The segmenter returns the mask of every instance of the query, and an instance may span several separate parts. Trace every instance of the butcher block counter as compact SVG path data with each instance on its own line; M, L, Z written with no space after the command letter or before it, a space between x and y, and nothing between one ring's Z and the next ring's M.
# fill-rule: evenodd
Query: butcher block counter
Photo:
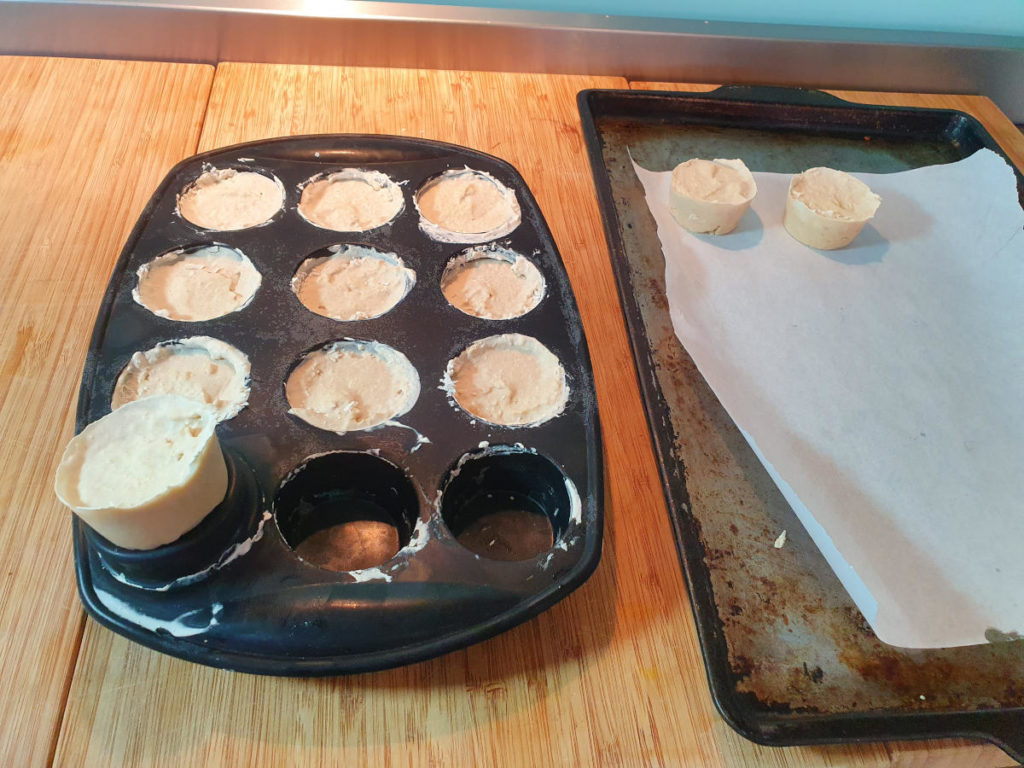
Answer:
M767 748L745 741L722 720L712 703L638 390L580 127L575 95L582 89L654 86L608 77L243 64L204 65L0 56L0 245L0 435L0 499L0 766L239 765L807 766L1006 766L1012 762L993 745L960 741ZM58 504L51 489L57 458L73 431L78 385L95 316L119 251L153 190L172 165L193 153L267 137L315 133L380 133L453 142L499 156L517 167L539 202L569 272L590 344L603 430L606 483L604 556L585 586L535 619L485 642L417 665L371 674L319 679L261 677L207 668L156 653L114 634L84 616L75 589L69 512ZM1018 164L1024 165L1024 139L986 97L859 93L839 95L864 102L956 108L975 114Z

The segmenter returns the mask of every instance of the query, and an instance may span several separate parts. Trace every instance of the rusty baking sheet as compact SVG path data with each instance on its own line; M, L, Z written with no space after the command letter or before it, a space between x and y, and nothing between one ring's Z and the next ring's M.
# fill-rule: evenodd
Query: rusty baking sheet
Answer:
M664 289L664 263L656 228L629 157L649 170L666 171L690 157L742 157L751 170L793 173L821 164L853 172L890 172L962 159L983 146L1002 152L977 120L955 111L853 105L824 93L780 88L726 87L709 94L583 90L578 101L605 228L682 566L686 575L713 698L722 715L737 731L756 742L773 745L962 736L992 740L1018 760L1024 760L1024 642L1012 641L943 650L900 650L878 640L674 334ZM781 549L772 545L784 529L788 535Z

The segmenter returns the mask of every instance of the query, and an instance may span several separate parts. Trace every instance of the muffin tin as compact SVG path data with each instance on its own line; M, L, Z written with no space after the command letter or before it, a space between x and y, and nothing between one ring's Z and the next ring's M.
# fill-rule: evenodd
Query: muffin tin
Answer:
M98 622L153 649L203 664L265 674L316 675L371 670L417 661L487 638L543 611L585 581L600 560L603 498L599 426L593 378L581 320L563 264L536 202L517 170L499 159L455 145L368 134L275 139L235 146L188 158L169 172L140 217L113 272L94 330L82 381L76 429L108 414L115 381L134 353L166 341L203 334L232 344L249 357L252 367L249 405L216 429L229 467L229 494L201 524L171 544L148 552L120 549L74 519L77 581L83 605ZM446 302L439 285L446 264L469 244L437 242L421 231L413 195L422 185L447 170L467 167L486 172L516 193L523 223L496 243L528 257L544 275L545 295L532 311L512 320L485 320L466 315ZM377 428L340 435L312 427L289 413L283 383L303 355L330 342L348 339L379 342L403 352L420 375L420 395L410 411ZM503 427L484 423L458 408L443 384L446 365L473 341L506 332L537 338L561 360L571 392L561 415L535 427ZM263 278L253 300L235 313L203 322L178 322L157 316L132 300L138 267L167 252L214 244L236 248L250 259ZM378 318L343 322L316 315L300 304L289 282L307 257L344 242L397 254L416 274L415 287L391 310ZM316 175L347 168L382 171L401 184L406 206L389 224L359 234L324 230L303 219L296 210L303 183ZM236 231L207 231L186 222L176 211L176 196L210 167L260 171L281 181L287 194L284 206L267 224ZM355 536L361 551L330 550ZM327 528L332 532L311 542L309 537ZM292 549L305 543L305 560Z

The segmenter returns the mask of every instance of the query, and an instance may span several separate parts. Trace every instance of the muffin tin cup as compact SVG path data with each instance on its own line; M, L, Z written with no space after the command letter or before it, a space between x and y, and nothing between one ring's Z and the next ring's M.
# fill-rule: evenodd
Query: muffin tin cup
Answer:
M251 471L235 452L223 451L228 477L225 499L206 515L200 523L173 542L150 550L135 550L117 546L88 526L83 526L85 537L102 566L124 584L134 588L164 591L196 583L208 577L216 567L230 558L236 545L243 541L254 526L253 514L239 514L239 511L259 509L258 490Z
M159 591L125 584L164 582L176 569L158 567L159 553L128 569L75 520L75 548L79 590L85 607L98 621L152 648L205 664L267 674L316 675L366 671L421 660L483 639L523 621L566 596L589 576L600 558L603 496L599 427L592 372L579 314L562 261L534 198L515 169L496 158L454 145L395 137L348 135L277 139L218 150L186 160L171 171L145 209L116 266L94 330L79 401L78 429L108 412L114 383L133 353L184 335L206 335L230 343L250 358L250 402L238 415L216 427L222 446L251 469L252 496L229 498L222 513L240 530L228 562L207 571L201 579ZM421 184L448 169L467 167L487 172L517 193L523 223L496 243L525 255L541 270L547 290L530 313L512 320L485 320L466 315L446 302L439 284L447 263L467 245L434 241L420 232L413 196ZM343 339L373 340L402 352L418 372L421 393L409 411L376 428L339 435L312 426L289 414L283 382L306 351ZM447 363L474 341L506 332L533 336L560 358L571 393L560 415L534 427L503 427L482 422L459 408L442 386ZM137 267L161 253L214 241L243 251L263 276L259 291L245 308L209 322L181 323L155 316L131 299ZM395 308L374 319L340 322L309 312L292 292L290 282L297 266L312 254L343 241L398 254L416 274L416 284ZM286 187L286 205L269 224L233 232L204 233L175 214L175 195L205 167L245 167L274 175ZM530 539L507 560L473 551L459 542L474 511L450 512L459 472L466 478L480 460L495 465L544 467L552 491L513 487L517 471L503 470L505 479L482 492L521 494ZM342 234L314 226L298 215L299 185L317 173L351 167L380 170L402 184L405 208L391 223L366 232ZM377 564L345 570L304 559L292 548L319 531L356 520L381 533L388 514L396 525L398 552ZM289 497L304 486L345 502L319 520L300 520ZM380 461L407 481L400 515L380 501L392 485L365 486ZM221 556L212 545L183 571ZM365 467L321 471L333 462L366 462ZM579 500L573 514L562 508L573 495ZM544 525L551 525L550 546L544 547ZM172 545L191 550L187 537Z

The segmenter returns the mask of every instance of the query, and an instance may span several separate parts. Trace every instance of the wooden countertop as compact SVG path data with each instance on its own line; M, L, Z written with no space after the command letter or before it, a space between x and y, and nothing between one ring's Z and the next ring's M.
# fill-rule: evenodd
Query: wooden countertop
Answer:
M582 88L627 88L620 78L233 64L207 66L0 57L0 87L7 97L0 123L0 257L6 278L0 286L0 427L3 437L0 624L0 765L465 765L749 766L1010 765L1009 759L993 746L958 741L771 749L754 745L734 733L713 709L650 445L579 127L574 95ZM317 680L267 678L209 669L151 652L84 619L74 588L68 517L49 490L58 456L73 429L74 402L94 316L120 248L153 189L174 162L197 151L270 136L319 132L378 132L449 140L504 157L519 169L544 210L576 291L591 346L603 423L607 476L605 552L597 572L581 589L536 619L484 643L410 667L367 675ZM859 94L862 100L949 106L973 111L1020 163L1024 144L1010 122L984 98Z

